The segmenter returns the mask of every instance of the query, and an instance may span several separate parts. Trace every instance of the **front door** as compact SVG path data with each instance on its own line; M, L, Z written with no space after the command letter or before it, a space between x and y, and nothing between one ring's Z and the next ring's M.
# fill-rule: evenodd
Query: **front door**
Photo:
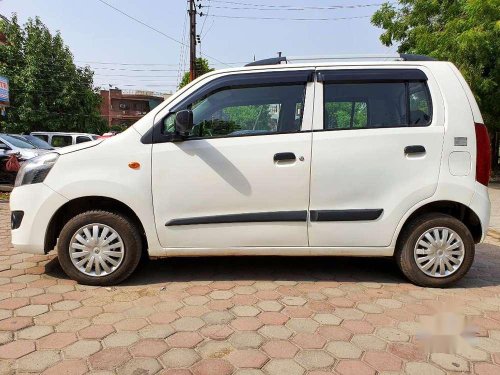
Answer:
M223 76L210 82L182 101L174 110L159 121L165 141L153 144L152 167L153 200L157 232L162 247L214 248L307 246L307 212L309 196L310 157L312 132L301 131L312 125L312 106L306 106L306 95L312 95L314 84L307 84L308 72L288 72L269 74L257 73ZM194 128L183 141L168 141L168 135L173 132L175 112L181 109L193 110Z

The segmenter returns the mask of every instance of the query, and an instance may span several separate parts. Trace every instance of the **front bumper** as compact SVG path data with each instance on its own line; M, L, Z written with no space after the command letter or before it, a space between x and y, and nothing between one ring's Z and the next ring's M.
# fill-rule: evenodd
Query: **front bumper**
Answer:
M13 190L10 199L10 208L11 212L18 211L24 212L22 219L18 228L11 230L12 242L15 249L24 252L39 254L43 254L45 238L48 226L52 217L59 208L68 201L68 200L42 183L19 186Z

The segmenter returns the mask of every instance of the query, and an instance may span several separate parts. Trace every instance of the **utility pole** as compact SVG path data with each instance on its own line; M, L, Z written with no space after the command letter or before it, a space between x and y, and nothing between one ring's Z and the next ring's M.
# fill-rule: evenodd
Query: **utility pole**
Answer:
M196 77L196 9L195 0L189 0L189 7L190 29L190 81L193 81Z

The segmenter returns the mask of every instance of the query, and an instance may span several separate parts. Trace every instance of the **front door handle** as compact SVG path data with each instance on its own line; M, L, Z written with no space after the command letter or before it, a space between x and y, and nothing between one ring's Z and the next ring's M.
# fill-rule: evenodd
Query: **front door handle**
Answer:
M274 156L274 162L289 161L295 161L296 159L296 157L294 153L290 152L284 152L280 153L276 153Z
M422 154L426 153L426 150L424 146L420 145L410 145L412 146L407 146L405 147L404 152L406 155L417 154Z

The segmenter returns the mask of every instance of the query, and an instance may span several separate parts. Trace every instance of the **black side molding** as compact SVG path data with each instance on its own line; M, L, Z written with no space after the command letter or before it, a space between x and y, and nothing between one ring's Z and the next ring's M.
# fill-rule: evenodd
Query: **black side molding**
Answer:
M317 221L366 221L375 220L379 218L383 213L383 209L351 209L347 210L310 210L310 222Z
M165 226L197 225L202 224L236 223L249 222L305 222L307 219L307 211L286 211L249 213L208 216L194 217L174 219L166 223Z

